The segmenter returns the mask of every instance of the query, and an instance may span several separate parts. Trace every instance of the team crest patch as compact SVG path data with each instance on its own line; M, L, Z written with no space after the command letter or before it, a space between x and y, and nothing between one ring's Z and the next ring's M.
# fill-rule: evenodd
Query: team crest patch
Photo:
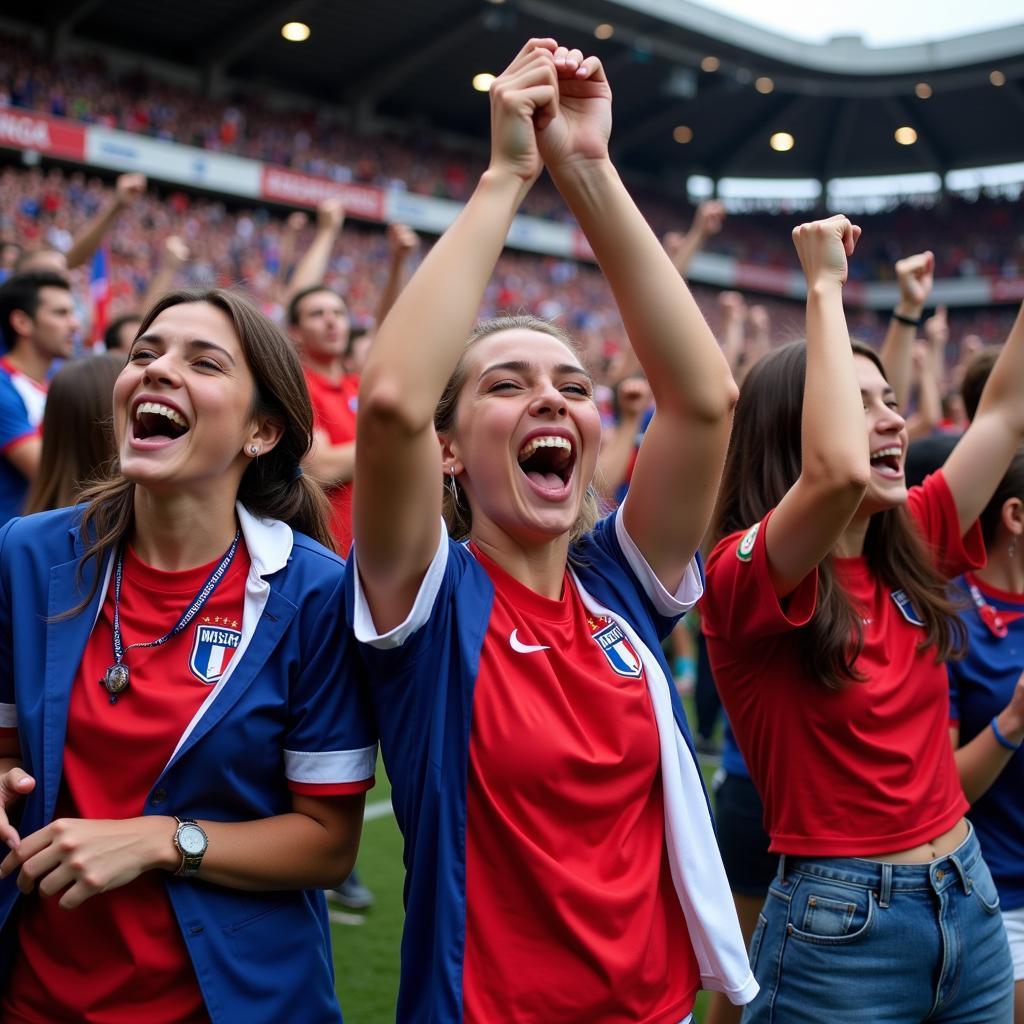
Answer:
M903 616L909 623L922 628L926 625L912 605L908 596L904 590L899 589L892 592L891 596Z
M757 537L761 524L759 522L750 528L740 541L736 553L739 560L745 562L749 562L752 557Z
M589 619L592 632L592 637L601 649L613 670L617 675L633 678L639 678L643 671L642 662L635 649L624 634L620 626L607 617L603 616L596 619Z
M188 666L193 674L207 685L213 685L221 678L240 643L241 635L237 621L226 617L217 616L210 622L197 625Z

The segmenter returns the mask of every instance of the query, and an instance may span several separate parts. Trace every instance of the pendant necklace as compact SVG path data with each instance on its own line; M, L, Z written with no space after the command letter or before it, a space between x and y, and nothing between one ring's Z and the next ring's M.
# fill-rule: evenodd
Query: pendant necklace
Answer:
M232 563L240 538L240 529L236 529L232 542L224 556L173 628L158 639L147 642L136 642L124 647L121 634L119 610L123 568L123 549L119 549L115 572L115 585L113 623L113 650L115 661L106 671L100 682L110 696L110 704L116 704L120 695L126 691L130 684L129 667L122 662L128 651L138 648L153 648L161 646L171 640L187 627L214 591Z

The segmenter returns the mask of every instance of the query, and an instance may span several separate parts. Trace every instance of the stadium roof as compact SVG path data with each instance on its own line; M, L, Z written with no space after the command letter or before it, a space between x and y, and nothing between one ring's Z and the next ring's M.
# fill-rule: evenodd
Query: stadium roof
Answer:
M1024 160L1024 24L936 41L882 48L867 48L859 37L841 37L822 44L802 42L682 0L310 0L54 0L50 4L20 7L19 20L48 32L56 55L67 42L87 41L202 71L206 83L239 82L249 87L305 94L371 121L376 116L480 140L487 138L488 100L469 85L477 72L498 73L528 35L552 35L598 53L606 64L616 98L614 143L621 164L674 184L693 172L718 177L814 178L943 170ZM279 34L283 22L305 21L313 32L306 43L288 43ZM768 140L777 132L791 133L795 144L787 151L773 151ZM916 142L903 146L894 139L897 127L914 128ZM597 25L611 26L610 38L595 39Z

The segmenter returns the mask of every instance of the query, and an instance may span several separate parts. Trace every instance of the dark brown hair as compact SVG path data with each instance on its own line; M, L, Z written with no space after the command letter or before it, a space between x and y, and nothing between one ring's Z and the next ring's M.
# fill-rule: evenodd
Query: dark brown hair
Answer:
M242 478L237 498L255 516L280 520L334 550L335 546L328 525L329 507L322 488L300 471L300 463L312 444L313 412L302 370L292 345L279 328L258 310L251 300L232 290L179 290L163 296L143 317L136 337L145 333L160 313L179 304L206 303L224 312L232 322L254 381L253 414L275 420L283 430L274 448L250 462ZM109 477L83 492L82 499L88 502L82 518L82 532L87 544L80 567L95 557L97 565L129 535L133 522L135 484L125 479L116 468ZM98 585L98 573L90 593L76 611L88 604Z
M64 364L50 381L42 426L42 444L39 469L28 494L24 511L28 514L72 505L77 501L83 489L108 473L115 454L112 418L112 394L114 383L125 363L124 356L115 352L86 357Z
M433 425L439 435L450 434L454 427L458 398L466 379L467 353L474 344L491 335L508 330L529 330L548 335L563 343L579 359L581 354L569 335L553 323L527 314L499 316L479 322L472 332L436 406ZM442 513L450 535L457 540L465 539L471 532L472 518L468 499L457 481L452 478L450 484L443 486ZM599 514L596 493L592 485L588 485L582 508L570 534L570 542L575 541L595 526Z
M975 353L966 365L960 387L960 392L968 421L973 421L985 386L1001 350L1000 346L988 346Z
M986 548L990 548L996 538L998 529L1002 516L1002 509L1005 502L1013 498L1024 500L1024 446L1016 453L992 497L978 518Z
M806 371L806 346L797 341L768 354L752 368L741 389L712 532L713 542L761 521L795 483L801 472L801 420ZM875 513L871 518L864 543L864 557L870 569L886 586L903 590L926 626L919 650L934 646L937 661L961 655L966 636L947 591L947 582L938 571L923 539L912 522L904 504ZM801 629L801 660L804 671L830 689L864 678L855 665L863 647L862 615L840 583L830 554L818 566L817 608L810 622ZM870 359L885 376L880 359L871 348L853 342L854 353Z

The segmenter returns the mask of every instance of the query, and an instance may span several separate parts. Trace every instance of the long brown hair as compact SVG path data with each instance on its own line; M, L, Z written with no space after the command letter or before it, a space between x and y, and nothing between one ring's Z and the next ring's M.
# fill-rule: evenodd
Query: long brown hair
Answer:
M761 521L795 483L801 471L801 419L806 370L806 346L797 341L773 352L753 366L741 389L712 532L713 542ZM864 554L867 565L886 586L903 590L926 626L919 650L934 646L937 661L961 656L967 634L947 593L947 581L940 575L921 535L911 521L905 504L872 514L865 539ZM804 671L830 689L864 678L855 665L863 647L862 615L838 580L831 554L819 563L816 613L802 630L801 659ZM880 359L873 350L854 341L853 352L871 360L885 376Z
M50 382L42 425L42 443L39 468L26 500L24 512L28 514L72 505L78 500L83 489L108 472L115 453L112 418L112 394L114 383L125 362L123 354L106 353L88 356L66 363L59 369Z
M240 293L222 289L177 291L166 294L144 315L136 336L143 335L161 312L178 304L206 303L224 312L232 321L248 366L254 378L253 414L274 420L282 427L282 435L273 449L250 462L242 478L237 498L254 516L281 520L334 551L335 547L329 528L329 505L321 487L300 471L300 463L312 445L313 412L302 369L292 346L281 330ZM93 558L98 566L126 539L133 525L135 484L124 478L116 467L109 477L84 491L81 498L88 503L82 517L82 534L86 544L79 571ZM89 603L98 585L98 572L88 595L74 613Z
M529 330L548 335L563 343L577 358L582 360L581 352L571 337L558 326L546 320L527 314L502 315L481 321L474 328L446 385L435 409L434 426L439 435L450 434L454 427L458 398L466 379L467 371L467 354L474 344L494 334L509 330ZM468 499L458 481L449 477L447 482L442 482L442 514L450 536L456 540L463 540L471 534L472 517ZM600 517L596 492L591 482L588 486L580 512L570 532L570 542L574 542L594 527Z

